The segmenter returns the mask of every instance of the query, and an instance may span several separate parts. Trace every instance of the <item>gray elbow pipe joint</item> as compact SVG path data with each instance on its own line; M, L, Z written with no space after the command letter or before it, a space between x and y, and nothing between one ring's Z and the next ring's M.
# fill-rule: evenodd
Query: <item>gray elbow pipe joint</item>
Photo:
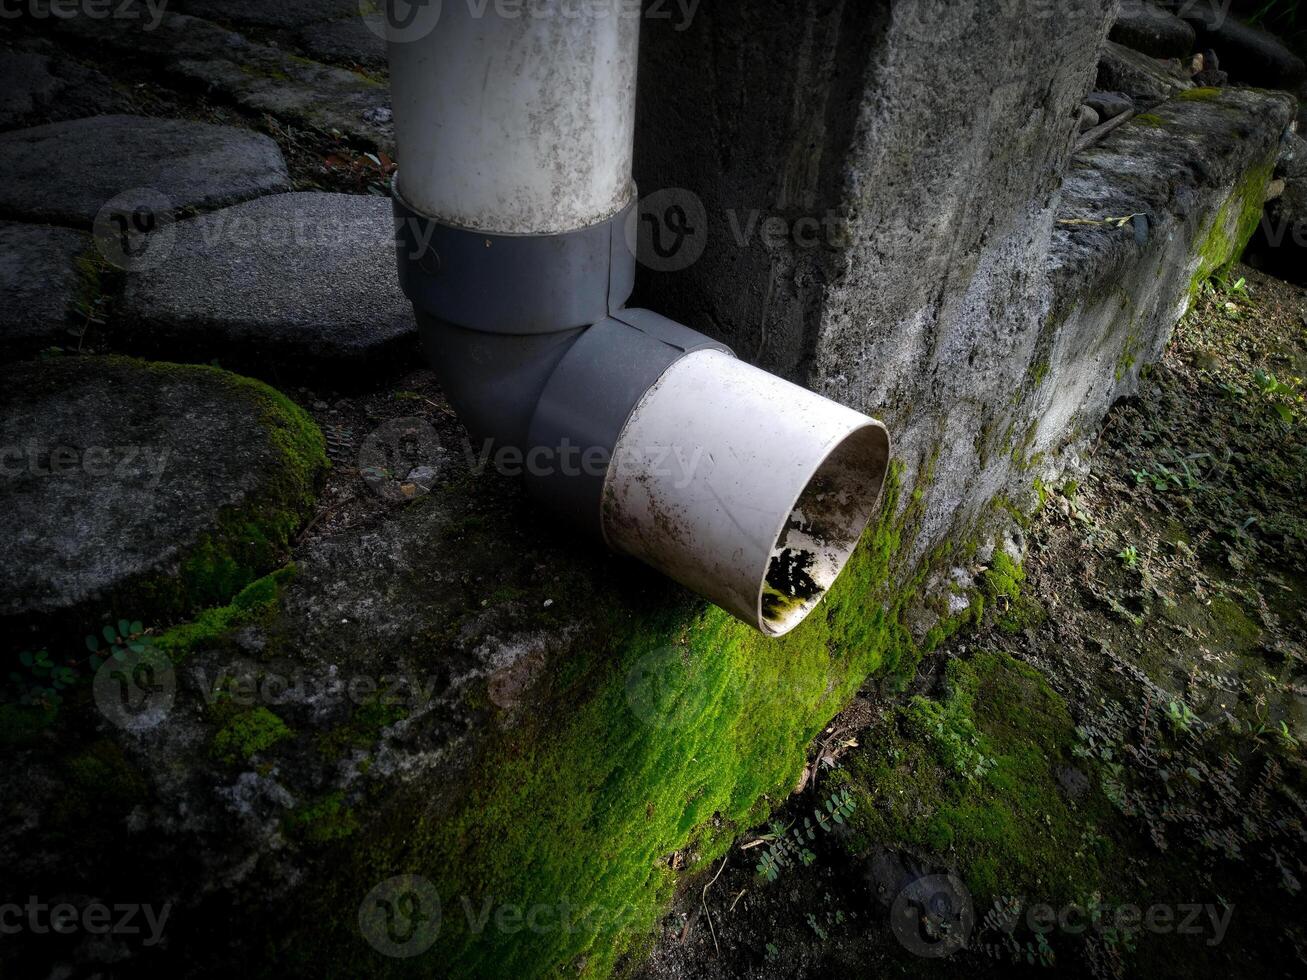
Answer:
M657 568L767 635L788 633L815 607L853 552L879 495L889 455L889 439L881 423L736 359L728 347L651 311L624 307L633 289L635 260L625 235L631 204L600 223L558 234L510 235L456 228L407 205L396 186L394 200L401 285L413 303L428 361L473 439L518 451L534 498L609 546Z
M734 356L725 345L652 311L624 308L634 286L636 260L625 238L634 203L605 221L575 231L541 235L501 235L456 228L416 211L403 200L396 184L393 195L401 287L414 306L425 353L450 402L474 440L520 452L530 492L540 502L593 535L603 539L601 512L604 485L622 429L637 403L675 361L695 351L715 350Z

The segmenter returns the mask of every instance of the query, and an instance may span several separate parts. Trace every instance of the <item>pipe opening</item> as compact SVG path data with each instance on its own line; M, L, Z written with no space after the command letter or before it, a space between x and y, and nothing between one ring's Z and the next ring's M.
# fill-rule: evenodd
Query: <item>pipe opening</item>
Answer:
M821 600L853 554L878 502L887 467L889 446L886 430L878 424L869 424L850 433L825 457L792 507L774 543L759 597L759 621L767 634L779 636L795 628Z

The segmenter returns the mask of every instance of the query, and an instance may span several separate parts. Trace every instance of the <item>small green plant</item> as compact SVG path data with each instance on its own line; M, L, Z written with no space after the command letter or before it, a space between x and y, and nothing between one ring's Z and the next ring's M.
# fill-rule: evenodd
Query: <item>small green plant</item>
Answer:
M1302 411L1305 399L1300 390L1303 384L1303 378L1293 377L1286 382L1279 379L1273 374L1259 368L1254 372L1253 380L1257 387L1266 397L1282 422L1287 426L1295 425Z
M1056 958L1044 932L1035 932L1032 940L1022 940L1017 934L1023 919L1022 914L1026 907L1024 899L996 896L991 907L982 919L969 945L995 960L1007 960L1012 963L1049 968L1054 966Z
M969 714L971 704L943 703L918 695L913 698L903 711L906 722L929 743L936 755L947 768L972 781L984 778L996 766L996 760L987 753L986 747Z
M770 825L770 834L763 839L770 841L769 847L761 856L756 866L757 873L773 883L789 862L807 866L815 863L817 856L807 845L815 841L818 830L828 834L834 831L836 825L842 825L857 807L849 789L845 787L837 790L826 798L823 805L813 808L811 817L803 817L801 827L797 823L787 827L774 820Z
M101 633L104 643L96 635L86 635L85 644L90 654L89 663L93 671L98 670L104 661L111 657L117 660L123 660L128 652L142 653L150 646L151 640L140 621L130 621L123 619L115 625L105 625Z
M1117 556L1127 568L1134 569L1138 566L1139 558L1139 553L1136 546L1132 545L1128 545L1119 552Z
M71 666L55 664L46 649L36 651L24 651L19 654L19 664L28 672L12 671L9 678L19 690L19 703L26 706L37 707L48 713L54 713L62 704L64 691L77 681L77 673Z
M1171 700L1167 707L1167 719L1175 730L1179 732L1188 732L1193 728L1199 719L1183 701Z
M1195 468L1202 460L1212 460L1212 455L1206 452L1181 455L1173 451L1167 451L1163 454L1171 461L1169 467L1165 462L1157 461L1148 466L1130 471L1137 485L1151 485L1156 492L1175 491L1196 491L1204 488L1203 480Z
M1285 749L1296 750L1299 746L1299 742L1289 729L1287 722L1281 719L1276 733Z
M829 935L826 931L817 921L816 916L810 912L806 916L806 920L809 926L821 941L825 941L829 939Z

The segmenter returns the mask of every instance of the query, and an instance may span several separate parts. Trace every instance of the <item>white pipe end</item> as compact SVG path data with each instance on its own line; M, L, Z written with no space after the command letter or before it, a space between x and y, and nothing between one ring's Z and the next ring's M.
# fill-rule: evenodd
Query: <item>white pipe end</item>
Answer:
M720 352L705 349L676 361L636 405L618 440L606 480L602 508L603 532L610 546L645 561L767 635L780 636L795 628L821 601L853 553L877 505L889 460L889 436L881 423Z

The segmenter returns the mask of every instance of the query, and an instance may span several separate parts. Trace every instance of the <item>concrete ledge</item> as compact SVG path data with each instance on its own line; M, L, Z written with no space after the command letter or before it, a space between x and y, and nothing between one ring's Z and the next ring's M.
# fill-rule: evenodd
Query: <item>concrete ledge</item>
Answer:
M1261 216L1265 190L1276 161L1280 137L1295 108L1290 96L1244 89L1194 89L1135 118L1075 160L1066 175L1050 259L1054 301L1037 349L1035 372L1052 382L1041 387L1029 406L1037 423L1028 452L1050 454L1095 430L1104 412L1116 399L1135 391L1140 368L1158 358L1200 281L1238 257ZM1118 228L1115 223L1083 223L1137 215L1143 216Z

